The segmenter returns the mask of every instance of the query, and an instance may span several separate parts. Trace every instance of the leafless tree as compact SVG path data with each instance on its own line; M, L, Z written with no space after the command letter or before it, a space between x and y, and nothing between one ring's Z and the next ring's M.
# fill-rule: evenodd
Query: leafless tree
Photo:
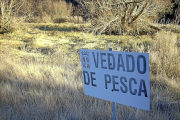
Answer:
M168 0L79 0L79 2L83 8L83 9L89 17L91 21L91 25L92 25L91 31L97 34L103 34L101 33L112 34L121 34L121 35L126 33L130 30L132 29L137 31L137 33L141 29L145 29L149 28L159 30L159 28L152 25L151 22L152 20L157 19L159 13L166 9L167 8L169 3L166 1L170 1Z

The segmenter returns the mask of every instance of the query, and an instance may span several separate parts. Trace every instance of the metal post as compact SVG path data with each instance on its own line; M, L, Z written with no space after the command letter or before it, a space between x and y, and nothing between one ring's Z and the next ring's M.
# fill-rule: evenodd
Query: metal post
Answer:
M113 116L113 120L116 120L116 107L115 102L112 102L112 106Z
M116 107L115 102L112 102L112 108L113 116L113 120L116 120ZM109 48L109 51L112 51L112 48Z

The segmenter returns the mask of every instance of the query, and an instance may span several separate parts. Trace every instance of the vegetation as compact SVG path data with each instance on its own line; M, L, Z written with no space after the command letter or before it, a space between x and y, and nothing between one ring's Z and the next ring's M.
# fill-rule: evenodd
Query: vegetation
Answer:
M157 20L160 14L164 13L166 10L170 10L172 6L171 1L169 0L129 0L123 0L125 1L119 0L115 0L117 1L111 0L106 1L102 0L95 0L91 2L88 1L90 0L84 0L80 1L81 4L91 20L92 27L92 31L95 33L100 34L104 33L109 34L113 33L114 34L120 34L122 35L126 33L130 33L134 32L138 34L141 32L149 32L154 31L150 29L159 30L159 28L153 25L152 24L153 20Z
M80 59L79 49L85 49L108 50L110 46L115 51L144 52L148 52L150 56L150 78L151 110L150 112L122 105L116 104L117 119L124 120L134 119L143 120L167 120L171 119L178 120L180 117L180 62L180 26L173 24L166 25L164 24L153 23L149 24L160 29L151 34L135 34L111 35L102 34L97 36L92 33L88 33L86 30L92 29L90 22L74 24L74 18L62 15L70 9L64 9L71 5L59 0L54 0L54 2L50 0L42 0L38 2L34 0L14 0L12 6L9 2L1 0L1 3L6 2L5 9L7 15L8 11L12 11L9 19L11 19L9 32L5 32L2 28L3 34L0 34L0 120L13 120L52 119L65 120L70 119L74 120L85 119L112 119L112 113L111 102L88 96L84 94L84 92ZM64 4L55 4L59 7L52 7L48 10L58 9L63 11L61 14L53 12L50 14L41 7L45 5L49 8L55 2ZM1 20L1 29L3 25L8 28L7 24L3 24ZM42 14L37 13L38 10L42 10ZM35 8L37 3L40 9ZM127 26L127 31L131 29ZM60 8L61 5L65 8ZM26 10L24 6L28 7ZM54 16L59 15L58 18Z
M0 29L0 33L4 33L13 31L13 28L16 28L20 22L37 23L44 22L42 23L51 22L56 22L54 23L61 22L59 23L69 20L69 21L71 20L67 18L71 16L72 6L72 4L68 4L64 1L58 0L39 0L41 1L33 0L1 0L0 3L0 21L1 24ZM76 20L74 19L70 21L72 22Z

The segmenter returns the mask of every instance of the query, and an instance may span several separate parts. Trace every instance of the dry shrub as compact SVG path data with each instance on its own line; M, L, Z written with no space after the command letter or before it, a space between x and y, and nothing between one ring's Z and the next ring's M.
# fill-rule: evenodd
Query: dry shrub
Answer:
M177 9L175 9L175 23L180 24L180 0L175 0L175 4L177 5Z
M83 23L84 22L83 17L79 16L70 16L72 17L68 17L67 21L69 22L76 23Z
M0 23L1 23L0 27L0 31L1 35L3 33L10 32L12 29L12 25L11 27L13 19L12 15L13 17L15 14L14 8L15 4L15 1L13 0L9 1L3 0L1 1L0 2L0 14L1 12L0 17L0 21L1 19Z
M6 4L3 6L7 7L11 7L11 13L13 9L13 12L17 14L15 15L19 17L24 17L26 18L26 22L53 22L54 19L65 18L70 16L72 7L72 4L68 3L67 3L63 0L10 0L10 2L3 0ZM10 4L13 3L12 5ZM12 14L11 15L12 17Z
M114 34L123 34L127 33L129 28L130 28L134 31L147 30L150 28L155 29L159 29L151 24L152 20L157 19L159 14L167 9L167 7L171 6L171 4L170 0L119 0L104 0L95 0L90 2L87 0L80 0L80 3L83 7L87 14L91 20L92 27L91 31L98 34L104 33L109 34L113 33Z
M67 22L67 19L65 18L57 18L53 19L53 22L56 23L62 23Z
M59 1L48 0L44 1L38 4L41 4L38 7L38 11L40 19L44 22L51 22L55 20L56 21L55 19L65 18L70 16L71 8L72 5L70 4L68 4L64 1Z
M26 13L26 12L23 8L23 7L27 7L28 11L29 10L28 6L29 6L29 4L27 5L25 4L26 2L22 0L1 0L0 3L0 32L1 34L9 32L12 32L13 30L18 28L19 27L19 23L20 23L24 22L26 18L29 14L30 13Z
M150 54L151 60L151 70L153 74L158 74L165 75L169 78L173 78L178 79L180 76L180 56L179 57L180 52L179 50L177 38L179 37L175 34L170 32L161 31L163 32L158 32L155 37L155 39L151 48L151 56Z

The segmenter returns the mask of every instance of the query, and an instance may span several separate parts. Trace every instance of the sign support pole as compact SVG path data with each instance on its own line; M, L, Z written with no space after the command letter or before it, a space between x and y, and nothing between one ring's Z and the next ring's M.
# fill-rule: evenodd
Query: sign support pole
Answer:
M115 106L116 108L115 102L112 102L112 106L113 114L113 120L116 120L116 110Z
M112 102L112 108L113 116L113 120L116 120L116 106L115 102ZM109 48L109 51L112 51L112 48Z

